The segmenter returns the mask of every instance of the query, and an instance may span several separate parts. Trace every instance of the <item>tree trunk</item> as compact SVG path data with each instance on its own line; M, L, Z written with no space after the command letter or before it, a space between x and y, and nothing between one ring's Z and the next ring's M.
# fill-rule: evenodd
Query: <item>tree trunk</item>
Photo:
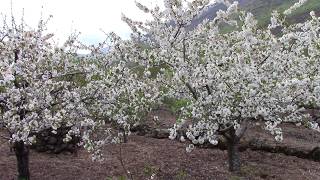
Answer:
M123 143L127 143L128 141L126 132L124 130L123 139Z
M122 134L123 132L123 140L122 138L123 142L121 143L127 143L128 139L127 140L127 135L125 130L122 126L119 130Z
M241 164L240 156L239 151L239 139L236 135L235 131L232 127L229 131L229 137L227 138L228 152L228 153L229 171L234 172L240 172Z
M29 150L28 146L25 145L23 141L19 141L14 143L14 149L16 156L17 160L18 176L18 180L30 180L29 165Z

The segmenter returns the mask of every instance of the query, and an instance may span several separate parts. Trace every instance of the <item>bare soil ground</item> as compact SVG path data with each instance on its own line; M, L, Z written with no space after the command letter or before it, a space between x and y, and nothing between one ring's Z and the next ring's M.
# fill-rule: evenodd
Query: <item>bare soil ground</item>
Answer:
M32 180L97 180L118 179L122 176L129 176L125 171L129 171L135 180L140 180L151 179L152 174L154 179L165 180L236 180L240 179L247 180L265 179L288 180L320 180L320 162L317 162L292 156L287 156L280 153L273 153L261 151L253 151L248 149L241 153L241 157L243 165L241 174L233 174L228 172L227 157L227 151L211 148L197 148L190 153L186 153L185 148L187 144L181 143L167 139L157 139L144 136L131 135L128 143L119 145L111 145L106 148L106 161L102 163L98 163L92 162L88 153L81 149L76 155L64 154L56 155L52 154L38 153L31 150L30 159L30 167ZM284 130L284 140L283 145L301 148L310 149L320 145L320 134L309 130L305 130L301 127L291 126ZM14 155L10 150L6 141L0 138L0 180L11 180L16 178L16 160ZM248 132L246 138L261 138L270 143L275 143L272 136L257 127L255 127ZM174 117L169 113L165 111L160 111L154 114L159 115L161 124L155 123L154 125L165 127L174 122ZM119 156L120 146L122 151L122 157ZM124 167L121 165L120 158L123 161Z

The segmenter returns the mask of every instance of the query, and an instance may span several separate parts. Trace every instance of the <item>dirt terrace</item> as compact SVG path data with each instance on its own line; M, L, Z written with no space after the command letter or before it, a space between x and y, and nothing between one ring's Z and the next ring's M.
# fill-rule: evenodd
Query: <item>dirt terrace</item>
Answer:
M237 175L228 172L227 157L227 152L223 150L208 148L197 148L190 153L186 153L185 148L188 145L167 139L157 139L145 136L133 135L129 137L129 142L125 144L108 146L105 151L106 155L106 161L102 163L94 163L87 152L81 150L75 155L66 153L57 155L52 154L38 153L31 150L30 161L30 167L32 180L95 180L118 179L122 176L130 176L125 172L129 170L132 176L135 180L140 180L151 179L152 174L155 180L216 180L237 180L241 179L245 180L268 179L299 180L303 179L308 180L320 180L320 162L300 158L293 156L287 156L281 153L273 153L262 151L253 151L248 149L241 153L241 157L243 162L242 173ZM288 128L284 129L284 142L280 145L306 149L311 149L320 145L320 134L316 132L299 127L291 126ZM11 180L16 178L16 161L15 157L4 140L0 138L0 180ZM270 144L278 145L273 139L273 137L257 127L255 127L247 133L246 139L252 137L261 139ZM161 114L160 119L161 123L156 126L166 126L174 121L174 117L167 113L163 112L156 113ZM122 151L122 158L119 157L120 146ZM123 167L120 162L121 158L125 167Z

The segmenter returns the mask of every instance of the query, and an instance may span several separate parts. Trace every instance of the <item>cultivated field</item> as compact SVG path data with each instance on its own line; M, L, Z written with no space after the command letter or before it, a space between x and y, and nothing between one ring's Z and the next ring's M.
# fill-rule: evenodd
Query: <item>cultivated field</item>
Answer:
M320 179L320 162L288 155L278 152L273 153L266 149L262 150L242 149L241 156L244 163L240 174L233 174L228 171L227 156L227 151L222 148L206 147L197 148L189 154L185 151L186 143L178 143L161 136L155 136L154 134L136 135L142 133L135 133L135 135L129 137L128 143L119 145L113 145L107 146L105 150L107 160L100 164L92 162L86 150L80 149L77 154L64 153L55 155L56 154L38 153L31 150L30 161L31 178L34 180L83 180L92 179L96 180L117 179L125 179L126 174L125 169L131 173L133 178L137 180L151 179L152 174L155 179L167 180L198 179L215 179L219 180L226 179L230 180L245 179L272 179L295 180L306 179L315 180ZM264 142L266 146L277 147L291 148L303 152L307 152L320 144L320 134L314 131L303 128L293 126L284 129L284 139L283 143L276 143L271 135L269 135L259 128L252 128L241 145L245 145L246 141ZM7 180L15 179L17 171L15 157L8 147L5 141L2 140L0 150L0 180ZM165 128L176 119L169 111L161 110L154 113L158 114L162 124L155 125L148 125L158 128ZM123 160L124 167L120 164ZM120 157L120 147L122 152Z

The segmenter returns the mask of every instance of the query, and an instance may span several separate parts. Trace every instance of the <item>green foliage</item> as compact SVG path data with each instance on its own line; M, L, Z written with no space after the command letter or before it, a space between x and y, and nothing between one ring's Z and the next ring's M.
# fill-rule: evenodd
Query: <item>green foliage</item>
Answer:
M241 177L240 177L236 175L232 175L229 179L230 180L241 180Z
M270 21L271 13L276 10L281 13L283 12L297 2L297 0L268 0L257 0L253 1L250 2L253 2L247 5L247 6L243 8L243 10L252 12L255 16L255 17L258 21L258 25L261 27L266 26ZM320 9L320 1L318 0L309 0L308 2L301 7L294 11L292 13L289 17L292 21L297 21L294 19L298 19L301 14L307 13L314 10L315 11L319 11Z
M270 22L271 13L274 11L278 11L279 13L283 13L283 12L294 4L298 0L254 0L247 4L243 7L240 9L246 12L251 12L255 17L258 22L258 27L265 28ZM302 21L304 17L302 15L309 12L314 11L319 12L320 10L320 1L318 0L310 0L302 6L297 9L290 14L287 19L288 23L294 23ZM236 27L226 24L222 24L220 28L222 33L228 33L233 31L237 29ZM237 20L239 29L242 25L240 21L241 20ZM236 14L234 19L238 19Z
M18 177L18 180L28 180L28 178L26 177Z
M161 69L163 69L168 70L169 68L169 67L163 64L155 67L151 67L148 69L151 73L151 78L156 78L157 74L159 74Z
M185 180L186 179L188 174L187 173L187 172L183 170L179 170L177 175L175 176L176 178L176 180Z
M160 170L158 168L153 166L149 164L146 164L144 167L143 172L147 177L151 177L152 175L157 174L157 172Z
M127 180L126 176L122 175L124 176L120 176L119 175L118 180Z
M311 11L319 11L320 9L320 1L318 0L309 0L309 1L295 11L292 12L291 16L294 16L299 15L305 13L309 13ZM278 11L282 11L286 9L286 7L283 7L283 8ZM288 2L289 6L290 6L292 2L290 1Z
M133 64L128 67L130 68L132 73L134 73L138 75L138 77L142 77L145 71L145 67L141 65L135 64Z
M76 74L63 76L61 80L65 80L75 83L77 86L82 87L80 86L85 86L87 83L86 79L86 75L84 74L78 73L80 74Z
M264 179L267 178L268 175L262 170L256 167L257 166L249 165L243 165L245 166L241 167L241 171L240 174L232 176L231 177L230 179L233 180L247 179L249 177L254 179L258 179L260 178Z
M5 87L1 86L0 87L0 93L1 93L5 91Z
M128 178L126 176L122 175L121 176L111 177L107 177L106 180L127 180Z
M184 99L167 98L164 98L163 103L173 112L178 112L182 107L186 107L190 102L190 100Z

